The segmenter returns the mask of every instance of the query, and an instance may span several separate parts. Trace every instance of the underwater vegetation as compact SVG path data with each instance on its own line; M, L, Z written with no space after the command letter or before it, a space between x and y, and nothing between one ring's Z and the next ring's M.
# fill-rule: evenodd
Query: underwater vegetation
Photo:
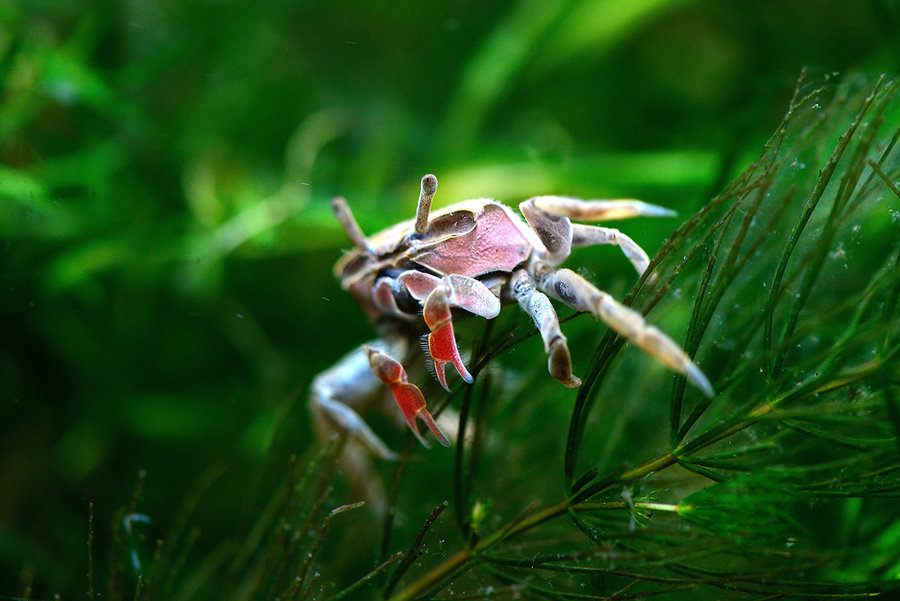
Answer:
M900 589L900 319L900 117L895 2L792 2L760 7L735 3L579 0L445 4L178 2L0 2L0 599L297 599L730 599L891 597ZM540 334L515 306L493 319L458 319L454 327L473 385L451 377L449 394L420 366L409 366L435 414L456 428L452 447L423 449L397 417L389 395L365 417L399 458L374 461L361 479L342 460L352 442L316 437L307 405L312 378L376 332L331 272L348 241L328 208L331 197L346 196L366 233L414 216L419 177L435 172L442 205L473 197L493 197L512 206L534 194L637 198L676 210L679 216L632 220L620 224L652 257L642 278L616 248L579 248L565 264L640 313L689 352L717 392L711 399L588 315L558 307L581 388L568 390L549 376Z
M520 320L479 327L471 361L475 384L457 386L443 405L459 409L460 436L451 462L419 447L411 435L399 461L382 471L389 481L389 511L381 518L367 511L365 502L335 503L343 438L288 462L277 490L249 495L256 520L237 525L234 535L203 555L193 550L200 533L190 524L225 467L212 468L187 498L170 530L154 546L134 539L149 518L141 513L142 474L130 505L116 515L104 597L185 599L212 594L224 598L339 599L360 594L390 599L633 598L663 594L715 599L725 591L746 598L859 598L897 590L900 571L900 522L896 502L900 487L900 408L899 404L900 300L900 101L897 83L884 77L872 83L858 76L835 84L801 80L784 120L752 165L670 236L625 300L656 323L665 323L709 374L718 394L709 399L611 333L602 336L572 406L552 408L569 416L569 427L539 438L533 430L553 427L542 404L559 403L545 374L512 378L498 365L537 334ZM357 540L378 540L371 569L349 575L339 561L358 552ZM88 537L90 598L100 598L94 570L96 546ZM431 479L432 498L444 498L429 510L417 496L421 479ZM596 328L584 314L568 318L568 327ZM370 533L349 535L344 514L360 516L354 526ZM543 366L542 354L515 360Z

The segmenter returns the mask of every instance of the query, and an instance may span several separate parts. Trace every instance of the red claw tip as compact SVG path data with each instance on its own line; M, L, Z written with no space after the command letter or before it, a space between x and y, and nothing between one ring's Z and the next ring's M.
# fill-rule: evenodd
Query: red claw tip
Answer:
M435 370L439 380L444 388L449 390L444 373L444 367L446 363L450 363L454 366L461 377L468 383L473 383L473 378L466 368L459 353L455 339L452 324L448 322L436 328L429 336L428 341L429 351L434 360Z

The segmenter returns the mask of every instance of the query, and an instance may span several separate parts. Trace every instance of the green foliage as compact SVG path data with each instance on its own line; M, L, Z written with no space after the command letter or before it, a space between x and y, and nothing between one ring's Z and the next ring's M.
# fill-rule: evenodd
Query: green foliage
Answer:
M582 0L467 3L79 1L72 3L0 1L0 598L193 599L636 598L667 593L672 598L859 597L895 591L900 572L897 492L900 385L897 378L899 111L895 83L832 72L898 72L895 2L872 1L753 3ZM332 195L345 195L367 233L412 215L419 178L428 171L439 175L438 205L482 195L513 203L540 192L595 197L635 196L677 209L687 221L637 220L621 226L654 255L653 273L634 286L627 262L615 249L580 249L570 263L681 342L713 381L719 393L710 401L585 316L563 316L582 387L576 394L547 377L541 340L513 308L493 322L461 321L458 332L477 382L446 395L422 370L410 370L433 406L458 414L464 437L450 450L421 450L407 433L374 411L370 421L403 459L374 465L364 482L343 473L343 440L323 445L312 435L305 400L311 378L373 333L329 269L346 243L327 206ZM803 64L814 66L777 125ZM383 489L389 512L377 516L368 502Z

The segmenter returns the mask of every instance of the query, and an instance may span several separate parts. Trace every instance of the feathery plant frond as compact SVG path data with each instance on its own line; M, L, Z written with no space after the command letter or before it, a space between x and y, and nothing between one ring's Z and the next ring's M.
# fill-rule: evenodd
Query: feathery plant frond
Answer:
M900 105L898 83L883 77L874 84L857 79L815 86L801 80L784 120L754 163L671 236L626 301L671 333L683 332L680 341L712 380L718 394L710 400L650 362L611 333L602 340L574 406L565 454L568 498L542 508L531 507L513 521L486 534L469 506L456 508L466 547L420 576L391 599L416 599L436 594L453 599L449 586L478 571L496 584L469 589L465 599L529 593L536 598L636 598L660 593L716 596L727 590L746 598L778 596L855 598L897 589L900 579L900 404L900 321L898 317L900 290ZM478 449L458 452L458 471L474 472ZM457 495L457 505L471 503L471 483ZM568 515L578 530L561 530L558 518ZM464 424L476 392L467 392L463 410ZM484 357L511 346L508 336ZM668 393L660 382L674 381Z

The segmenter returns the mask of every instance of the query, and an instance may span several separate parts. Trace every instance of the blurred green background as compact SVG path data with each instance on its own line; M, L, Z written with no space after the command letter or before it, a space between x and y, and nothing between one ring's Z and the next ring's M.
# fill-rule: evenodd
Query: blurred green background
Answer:
M0 595L17 596L32 581L39 597L79 598L86 589L88 512L93 501L99 563L116 508L128 504L140 470L147 470L140 511L152 517L147 540L162 536L191 486L213 465L227 465L220 495L203 503L201 548L229 534L250 474L309 451L314 442L305 400L311 378L374 332L334 279L330 267L349 244L327 208L332 195L346 196L366 233L412 216L422 173L439 176L438 205L480 195L516 203L533 194L560 193L586 197L638 197L691 215L748 163L780 120L802 67L815 79L835 81L849 71L897 72L900 65L900 4L896 0L632 1L286 2L137 0L0 2ZM579 255L595 280L619 297L632 284L632 269L618 253L600 249ZM623 227L652 254L679 220L640 220ZM380 429L393 446L402 445L406 434L383 422ZM279 478L260 474L253 486L269 487ZM150 555L151 542L135 551Z

